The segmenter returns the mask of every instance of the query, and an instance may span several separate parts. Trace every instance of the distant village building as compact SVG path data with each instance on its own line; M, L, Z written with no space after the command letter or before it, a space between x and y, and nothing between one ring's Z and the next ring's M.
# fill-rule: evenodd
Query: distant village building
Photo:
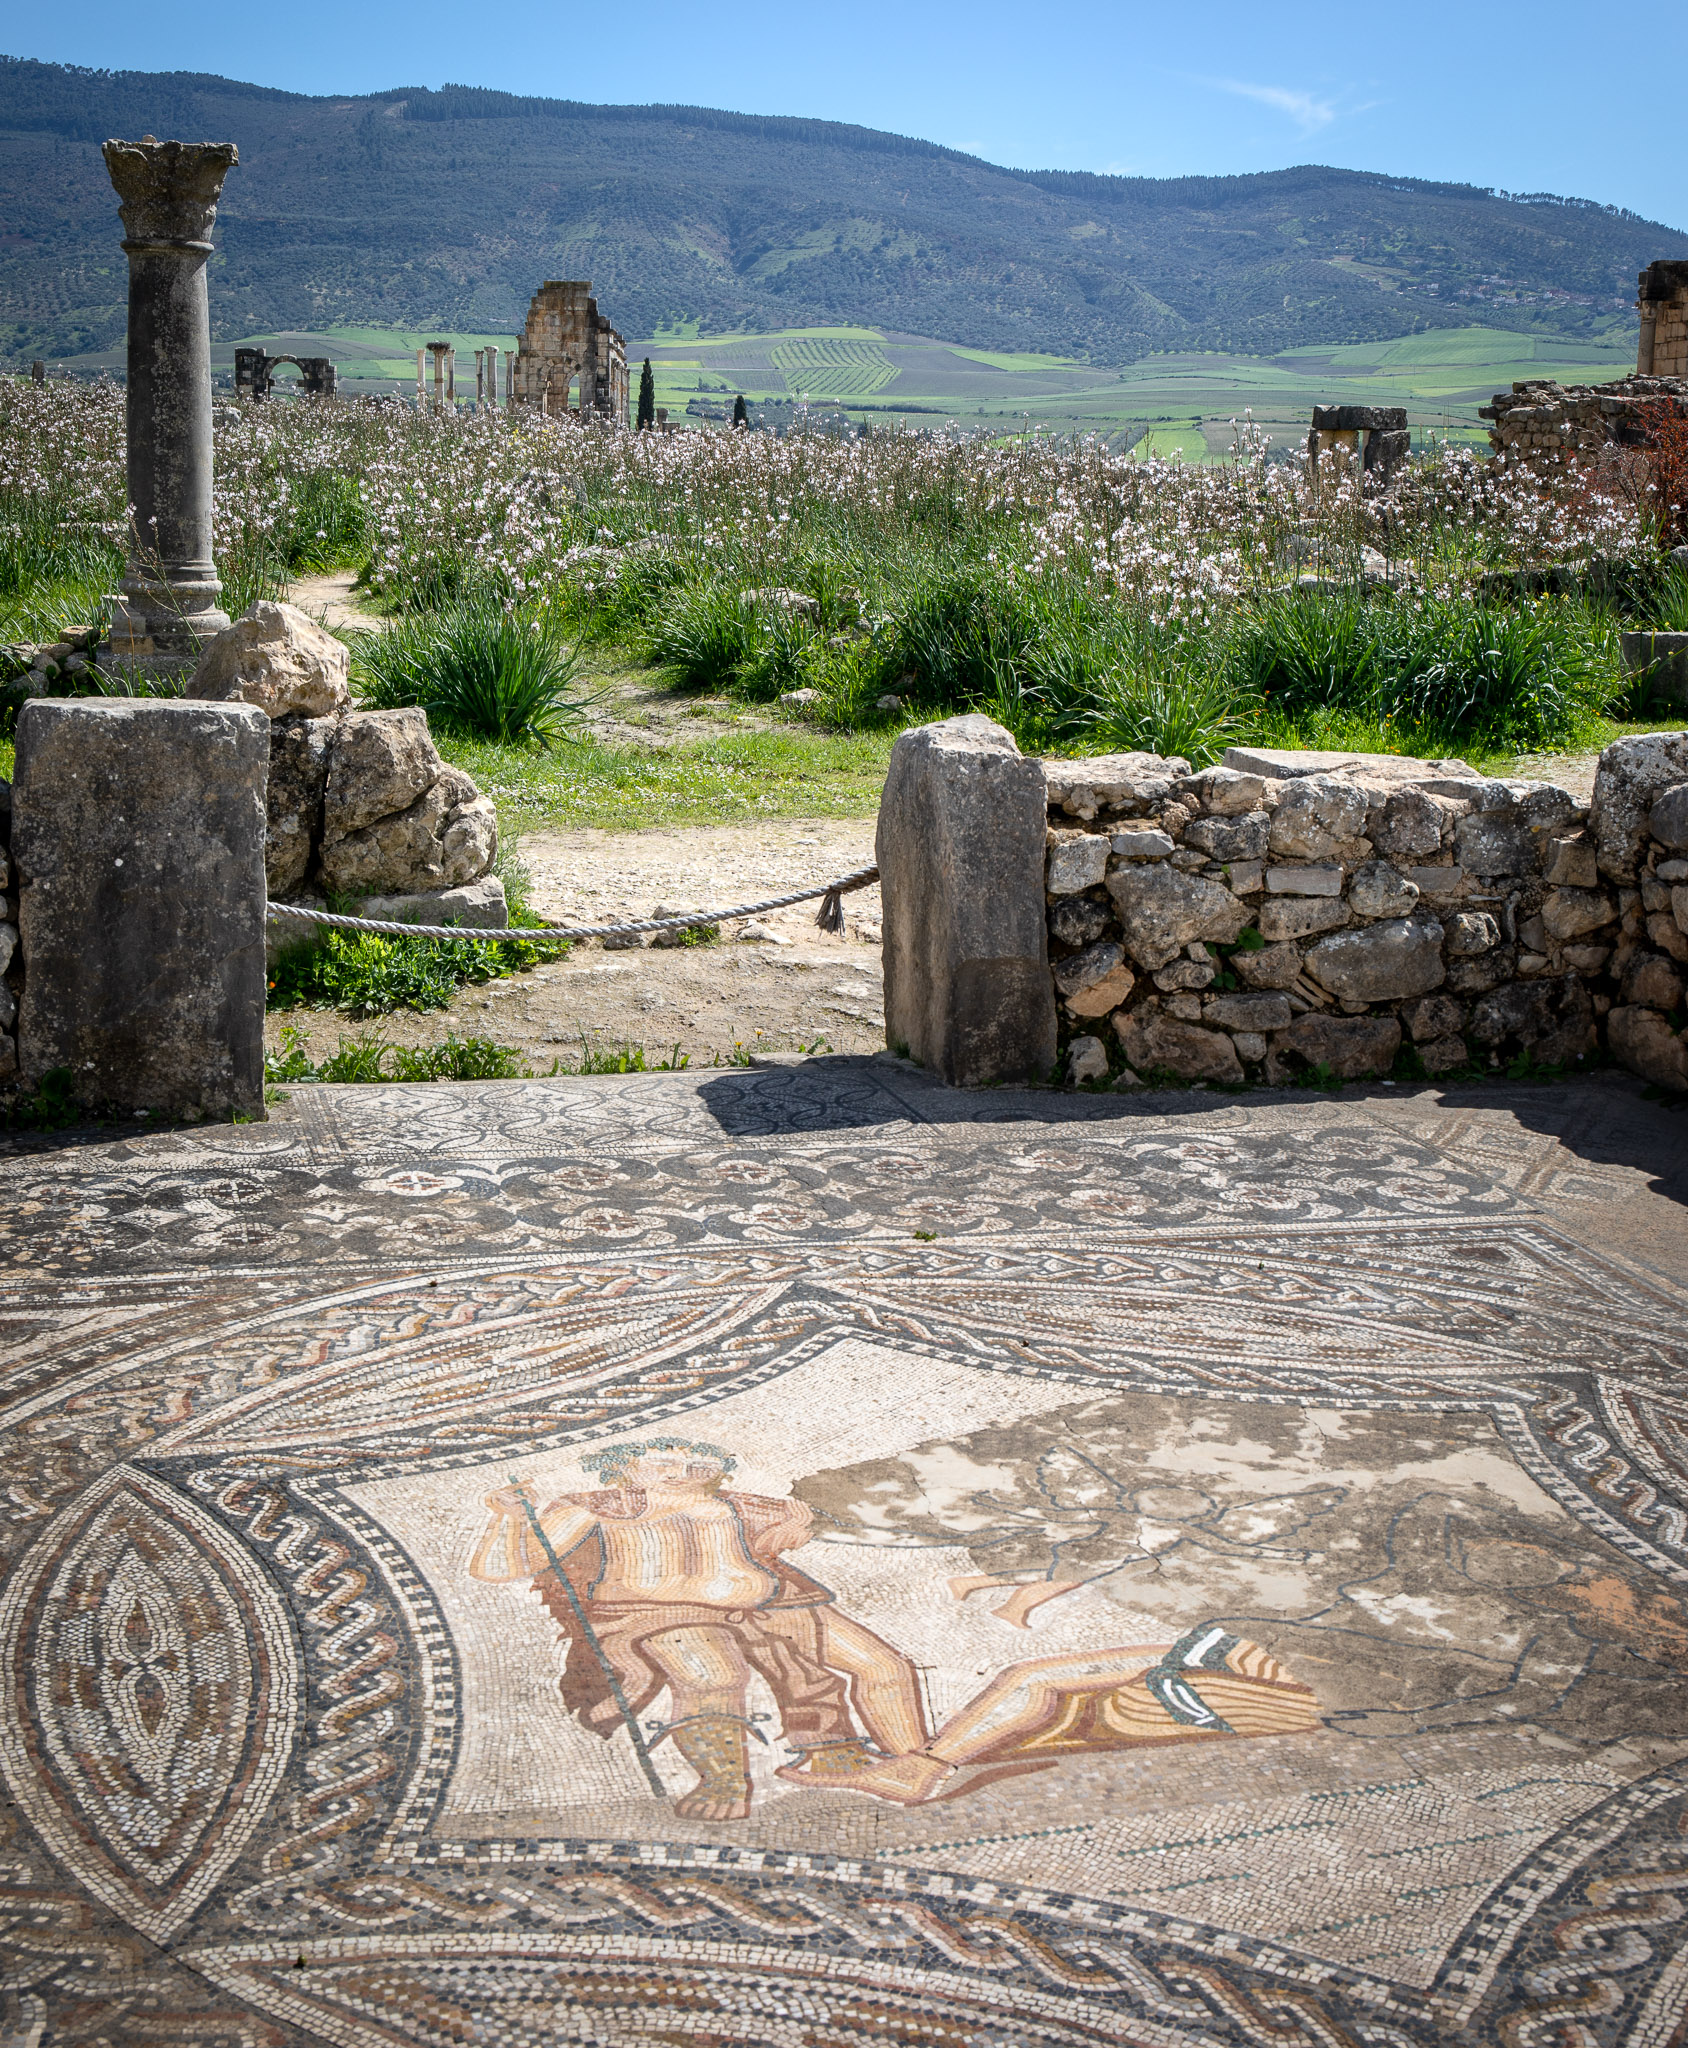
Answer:
M1515 382L1509 393L1499 393L1480 416L1493 422L1489 437L1497 458L1510 465L1536 465L1569 455L1592 461L1608 446L1644 446L1650 409L1665 401L1688 413L1688 262L1660 260L1641 273L1638 283L1640 329L1636 374L1603 385L1565 387L1548 379Z
M626 423L629 388L624 339L600 314L588 281L548 281L534 295L512 365L510 394L513 405L531 405L558 415L565 413Z

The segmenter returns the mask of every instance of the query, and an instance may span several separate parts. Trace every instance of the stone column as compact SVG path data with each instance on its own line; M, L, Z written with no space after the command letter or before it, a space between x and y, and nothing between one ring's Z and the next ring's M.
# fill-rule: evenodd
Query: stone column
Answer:
M514 371L515 351L505 349L504 354L505 403L507 411L514 411L516 400Z
M445 354L446 378L446 390L445 394L447 407L455 409L455 348L448 345Z
M130 557L112 630L112 655L169 669L191 666L200 646L231 623L217 603L222 591L213 559L213 444L206 265L216 207L226 172L238 159L234 144L187 145L145 137L139 142L108 141L103 154L119 199L129 265L126 417L128 491L133 517Z
M416 393L418 410L425 408L426 396L425 349L420 348L415 351L416 361Z

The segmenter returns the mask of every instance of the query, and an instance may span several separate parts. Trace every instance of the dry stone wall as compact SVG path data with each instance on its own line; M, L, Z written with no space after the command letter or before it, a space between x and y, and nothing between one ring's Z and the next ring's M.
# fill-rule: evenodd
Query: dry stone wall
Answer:
M1286 1083L1311 1067L1344 1078L1388 1075L1406 1046L1430 1076L1529 1057L1540 1066L1574 1066L1606 1048L1621 1063L1668 1089L1688 1089L1683 1007L1688 968L1688 733L1623 739L1602 755L1591 808L1551 783L1482 778L1462 763L1230 752L1225 764L1193 775L1184 761L1136 754L1045 763L1049 821L1045 880L1051 971L1071 1079Z

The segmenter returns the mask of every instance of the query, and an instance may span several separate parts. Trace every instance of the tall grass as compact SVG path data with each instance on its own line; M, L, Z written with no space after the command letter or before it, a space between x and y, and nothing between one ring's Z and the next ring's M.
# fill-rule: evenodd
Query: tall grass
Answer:
M421 706L444 730L491 740L545 746L582 732L584 699L578 688L579 654L554 613L515 613L483 588L438 611L405 614L386 630L360 634L353 643L351 672L362 705L369 710Z

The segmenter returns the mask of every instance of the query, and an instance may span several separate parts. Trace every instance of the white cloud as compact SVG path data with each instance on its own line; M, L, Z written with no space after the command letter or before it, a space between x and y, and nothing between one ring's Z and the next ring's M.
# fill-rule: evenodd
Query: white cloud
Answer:
M1337 110L1332 102L1317 98L1309 92L1277 86L1225 79L1207 81L1220 90L1255 101L1286 115L1307 135L1327 125L1336 118Z

